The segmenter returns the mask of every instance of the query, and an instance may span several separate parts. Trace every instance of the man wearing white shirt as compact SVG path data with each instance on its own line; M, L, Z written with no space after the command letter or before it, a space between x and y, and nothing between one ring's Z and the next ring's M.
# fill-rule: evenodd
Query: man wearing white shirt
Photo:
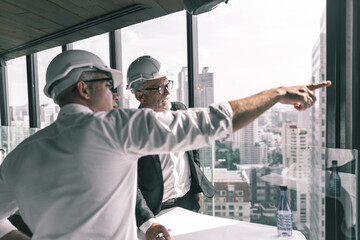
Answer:
M137 174L137 159L144 155L185 151L209 145L215 140L224 140L229 137L230 133L239 129L253 120L276 103L291 104L298 110L303 110L312 106L316 99L312 91L318 88L330 86L330 82L323 82L306 86L280 87L264 91L248 98L211 105L207 108L172 111L157 113L149 109L113 109L114 89L121 83L121 72L107 68L102 60L92 53L81 50L70 50L60 54L52 60L47 70L45 93L61 106L57 121L27 138L8 154L0 167L0 240L19 239L27 239L13 228L6 218L18 210L33 234L32 240L124 239L136 239L135 209ZM164 233L167 240L171 238L169 234Z

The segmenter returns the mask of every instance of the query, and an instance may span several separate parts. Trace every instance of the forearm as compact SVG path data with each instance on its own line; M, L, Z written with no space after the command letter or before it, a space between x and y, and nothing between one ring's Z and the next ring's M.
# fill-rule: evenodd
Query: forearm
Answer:
M32 239L23 234L20 231L14 230L10 232L5 235L1 238L0 239L1 240L28 240Z
M233 131L236 131L250 123L260 115L277 103L281 100L282 96L284 96L286 92L283 88L276 88L264 91L252 96L239 100L229 101L233 111Z

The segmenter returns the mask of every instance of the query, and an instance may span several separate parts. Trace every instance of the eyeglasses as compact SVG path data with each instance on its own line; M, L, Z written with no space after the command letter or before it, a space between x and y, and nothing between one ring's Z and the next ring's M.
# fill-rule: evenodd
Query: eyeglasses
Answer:
M85 80L82 82L86 82L84 83L89 82L104 81L106 81L110 83L111 83L112 86L111 91L114 93L116 93L116 88L114 88L113 81L114 80L110 77L106 78L105 78L90 80Z
M143 90L158 90L159 94L163 94L164 93L166 88L169 90L171 90L173 87L173 82L172 80L168 80L168 83L165 85L160 85L159 87L153 88L146 88Z

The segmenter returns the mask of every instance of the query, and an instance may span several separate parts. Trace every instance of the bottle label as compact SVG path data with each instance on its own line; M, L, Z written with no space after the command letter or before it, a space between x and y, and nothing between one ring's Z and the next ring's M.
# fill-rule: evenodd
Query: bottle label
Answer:
M281 236L291 236L292 232L292 213L287 211L278 211L277 218L277 222L278 234Z

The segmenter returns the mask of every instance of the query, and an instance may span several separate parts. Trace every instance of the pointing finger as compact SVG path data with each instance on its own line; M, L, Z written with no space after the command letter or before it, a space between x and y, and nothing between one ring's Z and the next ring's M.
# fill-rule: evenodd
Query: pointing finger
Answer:
M322 81L324 82L314 83L307 86L307 87L309 90L313 90L321 88L330 86L331 85L331 81Z

